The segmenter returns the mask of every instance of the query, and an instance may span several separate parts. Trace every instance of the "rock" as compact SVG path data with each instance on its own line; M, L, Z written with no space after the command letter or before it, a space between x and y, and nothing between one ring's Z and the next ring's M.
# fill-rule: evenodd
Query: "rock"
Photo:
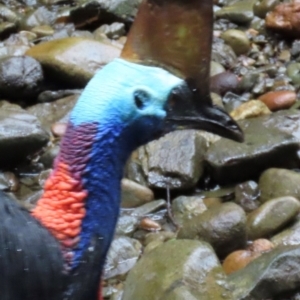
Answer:
M138 216L144 216L154 212L158 210L166 207L166 201L164 200L154 200L156 201L152 201L134 209L132 213L133 215Z
M113 278L119 276L124 276L129 270L133 268L137 261L140 255L142 250L142 246L139 241L126 237L118 237L113 240L111 245L107 256L106 261L104 268L104 279Z
M247 265L253 260L260 256L260 255L269 251L274 248L274 245L269 241L265 239L260 239L253 241L253 243L248 246L245 250L238 250L233 252L227 256L223 262L223 268L226 274L230 274L243 268Z
M255 15L261 18L265 18L266 14L275 8L275 6L280 2L277 0L259 0L254 3L253 10Z
M19 182L17 177L16 177L14 173L10 172L0 172L0 189L1 191L14 192L18 190L19 186Z
M32 114L39 118L45 128L49 130L54 123L59 121L64 117L71 111L75 104L78 98L78 95L72 95L56 101L54 102L46 103L42 103L34 105L28 108L27 111Z
M236 299L251 300L272 299L276 296L293 290L299 287L300 283L300 275L299 271L300 265L300 247L290 246L286 247L277 248L261 256L250 263L244 268L231 274L228 278L229 283L232 287L233 298Z
M175 220L179 223L180 227L178 234L178 239L200 239L210 243L213 247L218 255L225 256L233 250L244 247L246 240L246 217L244 211L239 206L231 202L220 205L213 206L199 215L191 215L189 212L184 214L181 219L175 218Z
M238 84L239 83L236 75L230 72L222 72L211 77L210 83L211 91L216 93L220 95L224 95L227 91L233 91L237 88Z
M196 185L202 173L202 158L207 147L204 139L196 130L184 130L171 133L159 139L148 144L139 151L141 159L141 164L144 173L147 177L148 186L159 188L164 188L168 186L172 189L177 189L190 188Z
M57 90L53 91L47 90L39 94L38 99L37 97L37 102L42 103L47 102L51 102L64 98L68 96L75 95L80 95L82 91L81 89L68 89L66 90Z
M299 14L300 6L300 1L293 1L290 3L282 3L276 6L272 11L267 14L266 19L266 27L277 32L293 37L300 37L300 18Z
M291 78L292 82L296 85L299 85L300 83L300 63L296 62L292 62L288 64L286 72L288 77Z
M52 168L53 166L54 160L59 153L60 149L58 145L51 145L42 155L40 158L39 162L42 163L45 168Z
M73 37L41 43L29 49L26 53L27 55L31 56L40 62L51 77L56 82L64 82L70 86L83 87L95 73L99 69L120 55L120 49L111 45L88 39Z
M55 32L53 28L51 26L47 25L40 25L35 27L34 27L30 30L34 33L39 37L44 37L53 35Z
M140 221L139 228L149 231L157 231L161 230L161 225L157 222L147 217L145 218L144 218Z
M219 39L212 44L212 60L220 64L225 68L233 68L236 64L237 58L232 48L224 43L223 40Z
M1 95L10 99L15 100L33 100L37 95L39 91L40 85L44 78L42 68L39 62L32 58L27 56L17 56L13 57L7 57L0 59L0 91Z
M235 94L235 93L229 91L225 93L225 94L222 98L222 102L223 100L225 110L229 113L236 109L240 106L245 103L246 100L243 96Z
M259 204L257 200L260 194L260 191L256 182L252 181L248 181L243 183L236 185L235 190L235 202L238 204L247 212L253 211L254 209L258 208Z
M225 71L225 68L219 63L212 61L211 60L210 67L210 76L212 76L216 75Z
M295 92L291 91L272 91L260 96L258 99L267 105L267 106L270 110L274 111L291 107L295 102L297 97Z
M258 100L251 100L249 101L244 103L239 106L230 113L231 117L236 120L241 120L260 116L269 115L271 112L267 106L262 102Z
M300 174L297 172L285 169L270 168L261 174L259 181L259 188L261 192L260 197L260 201L265 202L271 199L281 197L289 196L294 197L300 200L300 187L299 182L300 178Z
M284 230L273 236L271 240L273 244L277 247L278 246L295 245L299 245L300 243L300 221L298 216L298 219L288 228Z
M211 299L218 300L232 299L226 285L226 280L223 272L218 260L210 246L204 242L188 240L171 240L157 247L153 250L143 256L129 273L126 279L123 297L123 300L143 299L144 300L162 299L167 300L177 300L181 299L190 300L197 300L195 299L207 300Z
M284 197L272 199L268 201L252 212L247 216L247 226L248 238L252 240L269 236L273 234L282 228L288 223L294 219L299 212L300 208L300 203L295 197Z
M96 36L100 34L105 34L108 38L113 39L117 39L126 34L125 30L125 26L123 23L115 22L109 25L107 24L105 24L101 26L95 31L94 30L94 35Z
M227 30L221 34L221 38L233 49L236 55L246 54L250 49L250 42L247 36L243 31L235 29L231 29Z
M116 234L122 236L131 236L137 228L138 226L139 220L137 216L131 215L121 215L118 220L117 226L116 229Z
M148 188L128 179L122 179L122 204L121 204L123 208L130 208L139 206L144 204L153 200L154 198L153 192Z
M0 155L1 159L0 166L2 167L10 165L16 166L17 163L26 159L30 155L34 154L44 146L46 145L49 140L49 136L41 127L41 125L37 118L17 106L11 105L6 102L0 102Z
M211 145L205 155L205 161L208 162L210 174L215 181L221 184L229 184L235 182L240 182L255 178L262 172L268 168L273 167L286 167L291 168L299 166L299 159L297 155L300 132L300 113L295 110L282 111L265 116L238 121L245 135L245 143L238 143L222 138Z
M54 123L51 127L51 132L52 132L54 136L58 137L62 137L65 133L67 128L67 123L63 123L58 122Z
M25 30L29 30L37 26L44 25L48 25L50 26L54 24L56 17L56 16L55 12L48 10L45 6L41 6L35 10L27 16L21 21L21 29Z
M252 20L254 16L253 9L253 4L254 4L256 0L243 0L241 1L236 1L231 4L231 5L224 7L216 12L216 17L230 20L232 22L243 24L248 23Z

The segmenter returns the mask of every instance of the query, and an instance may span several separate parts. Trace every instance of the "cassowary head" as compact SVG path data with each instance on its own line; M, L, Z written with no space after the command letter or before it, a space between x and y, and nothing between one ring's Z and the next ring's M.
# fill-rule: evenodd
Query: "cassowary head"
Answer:
M177 129L204 129L238 141L242 140L242 134L237 124L222 110L213 106L210 102L197 99L197 91L186 81L161 68L133 63L120 59L116 59L98 72L88 84L71 115L71 122L75 125L81 125L85 123L98 123L103 130L119 136L128 146L128 152L135 148L164 134Z

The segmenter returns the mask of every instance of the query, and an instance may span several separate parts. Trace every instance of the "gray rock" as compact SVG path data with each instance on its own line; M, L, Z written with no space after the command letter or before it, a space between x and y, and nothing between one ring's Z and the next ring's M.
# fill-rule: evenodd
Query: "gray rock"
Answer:
M41 128L41 124L36 117L28 113L15 105L11 105L6 102L0 102L0 155L1 159L0 163L1 167L9 165L15 165L19 162L26 159L30 155L32 155L46 145L49 140L49 135Z
M222 138L211 146L206 153L205 158L210 167L210 172L212 176L218 183L225 184L245 181L254 178L267 168L274 167L297 167L299 164L299 159L297 154L300 134L300 113L295 110L278 111L270 115L238 121L245 135L245 139L244 143L238 143Z
M24 30L29 30L34 27L41 25L53 25L55 21L56 16L55 12L51 11L45 7L41 6L24 18L21 22L21 28Z
M139 216L144 216L148 214L152 213L166 206L166 201L164 200L154 200L156 201L152 201L134 209L132 212L132 215Z
M266 237L276 232L289 222L293 220L299 212L300 208L300 203L296 198L292 197L282 197L274 199L268 201L252 212L247 216L247 228L248 238L254 240L260 238Z
M39 90L39 86L43 80L44 77L42 68L39 62L32 58L27 56L16 56L14 57L5 57L0 60L0 91L1 95L10 99L17 100L33 100L37 95Z
M238 204L247 212L253 211L254 209L258 208L259 204L257 200L260 194L259 188L257 183L253 181L248 181L243 183L239 184L235 187L235 202Z
M148 188L128 179L123 179L122 182L122 202L121 204L123 208L131 208L143 205L144 204L153 200L154 199L154 195L152 191Z
M107 24L105 24L101 26L96 30L94 32L94 36L96 37L99 35L105 34L108 38L113 39L117 39L126 34L125 30L125 26L123 23L115 22L109 25Z
M234 52L230 46L225 44L222 39L220 39L215 41L212 45L212 60L222 65L223 67L228 68L232 68L236 65L237 58Z
M124 276L129 270L133 268L141 254L142 246L139 241L126 237L116 237L113 241L110 247L104 268L104 279L113 278L119 276Z
M72 89L68 90L62 90L52 91L48 90L41 93L39 95L37 99L38 102L42 103L47 102L51 102L64 98L68 96L75 95L80 95L82 91L83 90L77 89Z
M254 260L242 269L229 275L228 281L232 286L232 291L234 299L249 300L274 299L275 296L299 288L300 282L300 248L297 246L287 246L283 247L277 248L265 254Z
M153 250L143 256L129 273L126 279L124 291L123 300L143 299L144 300L157 300L161 299L168 300L194 300L198 299L205 300L219 300L232 299L227 287L225 276L217 258L209 245L204 242L188 240L171 240L157 247Z
M216 16L219 18L224 18L236 23L244 24L249 22L253 19L254 15L253 10L253 4L254 4L256 0L244 0L240 1L237 1L230 5L226 7L224 7L216 12Z
M172 189L180 189L193 187L198 182L203 170L202 159L207 147L204 139L197 131L191 130L184 130L171 133L159 139L148 144L140 150L143 170L147 177L148 183L151 187L162 188L168 186Z
M300 179L300 174L294 171L283 169L272 168L267 170L260 176L259 183L259 188L261 192L260 201L264 202L274 198L286 196L291 196L296 198L300 201L300 187L299 183Z
M116 229L116 234L122 236L131 236L137 228L138 227L139 219L137 216L129 215L121 215L118 220L117 226Z
M42 103L34 105L28 108L27 111L38 118L42 123L43 126L48 130L49 130L52 124L58 121L59 121L71 111L75 104L79 96L80 95L73 95L66 97L56 101L47 103Z
M220 205L216 205L211 207L202 213L193 215L189 212L177 220L180 226L178 234L178 239L199 239L204 240L210 243L218 254L223 257L234 250L244 247L246 242L246 216L244 211L239 206L231 202Z

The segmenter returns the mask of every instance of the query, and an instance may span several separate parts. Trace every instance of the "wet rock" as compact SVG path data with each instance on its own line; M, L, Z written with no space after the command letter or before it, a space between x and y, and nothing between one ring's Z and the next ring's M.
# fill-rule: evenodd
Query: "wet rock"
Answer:
M122 204L121 204L123 208L130 208L139 206L144 204L153 200L154 198L153 192L148 188L128 179L122 179Z
M122 23L115 22L111 24L110 25L106 24L103 25L97 29L94 33L94 35L105 34L108 38L113 39L117 39L120 37L125 35L125 25Z
M267 170L260 176L259 181L259 188L261 192L260 201L265 202L271 199L281 197L287 196L291 196L296 198L300 200L300 187L299 182L300 178L300 174L297 172L285 169L280 169L272 168Z
M119 276L124 276L129 270L133 268L137 261L140 255L142 250L142 246L139 241L126 237L116 237L113 241L109 250L108 254L104 268L104 279L107 279Z
M253 211L254 209L258 208L259 204L257 200L260 194L259 188L257 183L253 181L248 181L243 183L239 184L235 187L235 202L238 204L247 212Z
M265 18L266 14L272 10L274 9L274 7L280 2L277 0L259 0L257 1L256 1L253 7L253 10L255 15L261 18Z
M44 79L42 68L39 62L32 58L27 56L19 56L17 57L7 57L0 59L0 91L1 95L10 99L18 100L33 100L37 96L39 89L39 85Z
M299 212L300 208L300 203L295 197L284 197L273 199L268 201L252 212L247 216L247 226L248 238L253 240L254 239L270 236L272 234L276 232L289 222L293 220Z
M291 62L287 67L287 68L286 72L288 77L291 78L292 82L296 85L299 85L300 83L300 63L296 62Z
M53 25L55 21L56 15L55 13L49 10L45 7L41 6L34 11L22 20L21 24L21 28L24 30L29 30L37 26L44 25Z
M148 184L152 187L161 188L168 186L173 189L180 189L193 187L199 179L202 173L202 158L207 146L205 141L197 131L191 130L184 130L171 133L156 141L151 142L140 150L138 151L145 151L145 153L142 157L142 165L144 173L147 177Z
M46 145L49 139L48 135L41 127L40 123L36 117L17 107L6 102L0 102L0 153L1 161L0 163L1 167L9 165L15 165L19 162L26 159L27 156L32 155Z
M251 100L242 104L231 112L230 114L233 119L237 120L241 120L260 116L269 115L271 112L267 106L262 102L258 100Z
M131 236L136 229L137 229L139 221L138 217L133 215L121 215L118 220L117 226L116 229L116 234L122 236Z
M300 281L300 276L299 272L300 264L300 248L291 246L285 247L277 248L265 254L254 260L241 270L233 273L228 277L229 282L232 286L232 292L235 299L252 300L269 299L273 299L275 296L285 292L291 291L299 287Z
M150 218L144 218L140 221L139 228L149 231L157 231L161 230L161 225L157 222L153 220Z
M83 87L94 74L99 69L120 55L120 49L114 46L92 40L81 38L71 37L47 42L36 45L27 51L27 55L31 56L40 62L53 80L58 83L62 81L71 86Z
M144 216L148 214L152 213L162 208L166 207L166 201L164 200L154 200L156 201L152 201L134 209L132 213L132 215L139 216Z
M204 242L188 240L173 240L165 243L146 254L140 259L134 268L130 271L125 283L123 300L141 299L146 300L159 299L170 300L178 299L193 300L200 299L204 300L213 299L218 300L233 299L227 289L225 277L218 260L210 246Z
M224 104L225 110L229 113L236 109L240 106L245 103L246 99L240 95L238 95L229 91L223 96L222 100Z
M60 149L61 148L57 145L51 145L40 158L40 163L42 163L45 168L52 168L53 166L54 160L58 154Z
M271 91L259 97L258 99L267 105L269 109L273 111L288 108L292 106L295 102L297 97L295 92L291 91Z
M299 18L300 2L298 1L293 1L290 3L282 3L276 6L266 17L266 27L280 33L294 37L300 37L300 16Z
M295 245L299 245L300 243L300 223L299 216L297 216L296 221L292 223L292 225L286 229L273 236L271 239L272 243L277 247L278 246Z
M67 88L67 90L45 91L39 94L38 99L37 97L37 102L42 103L46 102L50 102L64 98L68 96L75 95L80 95L82 91L83 90L77 89L72 89L68 90Z
M32 114L39 118L45 128L50 129L53 123L60 121L61 119L69 113L74 106L78 98L78 95L73 95L53 102L36 104L28 108L27 111Z
M221 34L221 38L234 50L235 54L239 55L241 54L245 54L249 51L250 47L250 42L245 32L235 29L231 29L227 30Z
M212 61L211 60L210 67L210 76L212 76L216 75L225 71L225 68L219 63Z
M282 111L265 116L238 121L245 135L245 143L238 143L222 138L211 145L205 155L205 160L208 164L210 173L213 179L219 183L226 184L245 181L256 177L263 171L271 167L289 167L287 168L297 167L299 163L299 159L297 155L300 132L300 113L294 110Z
M17 178L14 173L10 172L0 172L0 190L3 191L12 192L16 191L19 187L19 182Z
M230 274L243 268L250 263L250 262L258 257L274 248L274 245L269 241L265 239L260 239L253 241L253 243L248 246L245 250L238 250L233 252L226 257L222 265L224 270L226 274Z
M216 16L219 18L224 18L236 23L244 24L249 22L253 19L254 15L253 10L253 4L254 4L256 0L243 0L241 1L237 1L232 4L228 6L224 7L216 12Z
M221 40L217 41L212 44L212 60L220 64L224 67L227 68L231 68L235 66L237 58L234 52L231 47L227 45Z
M227 91L233 91L237 88L238 84L239 83L236 75L230 72L222 72L211 77L210 83L211 91L216 93L220 95L224 95Z
M178 234L178 239L200 239L209 242L220 256L224 256L236 249L244 247L246 240L246 217L244 212L239 206L231 202L220 205L213 206L199 215L191 215L190 213L186 213L181 219L176 219L180 226Z

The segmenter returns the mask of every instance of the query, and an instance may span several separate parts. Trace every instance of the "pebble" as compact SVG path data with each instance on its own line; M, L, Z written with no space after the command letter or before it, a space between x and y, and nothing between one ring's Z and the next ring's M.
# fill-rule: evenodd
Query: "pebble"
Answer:
M247 232L249 240L266 237L277 232L282 228L288 223L294 219L299 212L300 208L300 204L298 200L293 197L286 196L280 198L272 199L266 202L258 208L250 213L247 217Z
M250 49L250 42L245 32L235 29L230 29L228 30L227 30L221 34L221 38L229 45L230 45L236 54L237 55L246 54Z
M291 91L272 91L267 93L266 93L258 98L261 101L266 104L267 107L272 111L289 108L290 107L295 103L297 96L295 92Z
M235 91L235 90L238 86L239 81L236 75L230 72L226 71L226 72L219 73L211 77L211 91L216 93L220 95L224 95L226 92L231 91Z
M161 230L161 225L157 222L149 218L144 218L140 221L139 226L140 228L148 231L157 231Z

